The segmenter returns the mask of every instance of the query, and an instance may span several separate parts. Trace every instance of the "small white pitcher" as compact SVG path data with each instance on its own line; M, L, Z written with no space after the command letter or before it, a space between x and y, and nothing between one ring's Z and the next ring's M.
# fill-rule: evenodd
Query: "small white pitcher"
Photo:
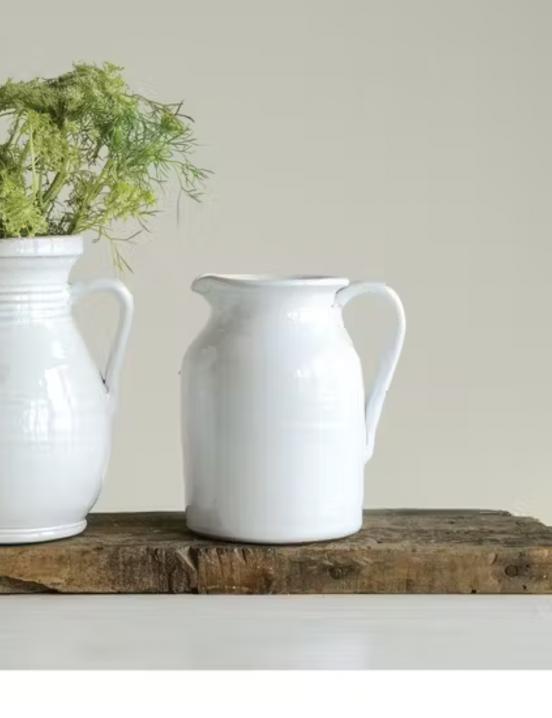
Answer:
M386 285L331 277L296 277L204 275L194 281L192 289L205 296L212 308L210 321L185 354L181 373L183 444L188 528L200 534L243 542L266 543L295 543L333 539L350 535L362 527L363 469L373 452L376 430L384 401L402 349L405 332L405 315L399 296ZM396 312L397 330L383 357L377 378L365 406L361 363L343 323L342 309L349 300L361 294L377 295L388 301Z

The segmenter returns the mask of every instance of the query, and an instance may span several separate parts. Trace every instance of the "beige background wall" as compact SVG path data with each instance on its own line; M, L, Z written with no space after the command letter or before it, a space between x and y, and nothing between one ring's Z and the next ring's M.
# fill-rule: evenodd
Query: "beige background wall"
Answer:
M175 0L3 1L0 19L0 76L20 79L62 73L75 60L122 63L134 88L170 102L184 97L204 147L199 159L216 172L206 204L188 207L180 227L170 212L153 223L153 237L133 252L134 275L126 279L136 298L137 316L126 366L111 469L97 510L178 509L184 507L179 436L178 372L182 355L206 319L208 307L188 289L194 276L205 271L240 272L328 273L387 281L402 295L409 325L404 353L381 422L375 457L367 470L366 506L489 507L532 513L552 523L552 31L552 3L547 0ZM366 300L347 308L347 321L370 376L389 318ZM92 301L78 317L97 357L105 355L115 318L110 304ZM73 276L82 277L111 272L106 246L93 245Z

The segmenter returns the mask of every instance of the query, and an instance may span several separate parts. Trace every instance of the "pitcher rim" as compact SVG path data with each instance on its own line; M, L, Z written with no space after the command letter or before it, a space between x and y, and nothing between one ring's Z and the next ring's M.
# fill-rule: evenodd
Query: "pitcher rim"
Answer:
M332 287L340 288L346 286L350 283L349 279L343 277L328 275L282 275L265 273L255 274L215 274L210 273L198 275L191 286L195 288L201 282L210 280L227 286L271 287Z
M30 258L35 257L39 258L50 257L75 257L81 255L83 251L83 238L79 235L60 235L58 236L52 236L25 238L12 238L0 239L0 258Z

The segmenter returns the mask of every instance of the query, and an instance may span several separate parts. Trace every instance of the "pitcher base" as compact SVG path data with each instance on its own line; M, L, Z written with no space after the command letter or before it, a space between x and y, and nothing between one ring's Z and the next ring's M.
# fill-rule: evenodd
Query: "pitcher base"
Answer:
M70 537L82 533L85 529L87 525L86 519L79 522L57 526L31 529L0 529L0 544L22 544L47 542Z
M332 541L346 538L355 534L361 529L362 524L344 527L340 530L316 533L306 533L302 536L296 535L261 536L253 534L249 535L245 533L239 536L223 530L218 531L210 530L204 527L196 526L193 522L187 521L187 526L190 531L198 536L227 542L264 545L296 545Z

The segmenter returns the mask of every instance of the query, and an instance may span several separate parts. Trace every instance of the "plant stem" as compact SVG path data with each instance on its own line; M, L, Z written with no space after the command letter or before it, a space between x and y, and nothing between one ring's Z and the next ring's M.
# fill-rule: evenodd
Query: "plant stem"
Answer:
M38 179L38 202L40 206L42 206L43 196L43 185L44 173L42 169L40 169Z
M66 168L65 166L57 172L52 182L44 194L43 200L45 208L48 212L50 211L66 180Z
M33 197L36 197L37 191L37 178L35 162L35 158L33 138L33 131L32 124L33 123L29 122L29 147L31 159L32 186L32 191Z
M114 164L112 160L108 160L105 164L97 179L91 188L83 197L80 207L76 212L72 221L68 229L68 234L72 234L77 233L85 228L80 226L81 217L86 214L90 207L96 200L99 195L103 190L105 186L105 179L110 167Z
M19 139L19 129L21 117L21 114L19 113L15 122L10 136L5 146L6 151L9 149L16 138Z
M68 235L72 235L80 231L79 223L82 215L88 206L89 202L86 195L83 197L82 204L76 212L71 223L68 228L67 233Z

